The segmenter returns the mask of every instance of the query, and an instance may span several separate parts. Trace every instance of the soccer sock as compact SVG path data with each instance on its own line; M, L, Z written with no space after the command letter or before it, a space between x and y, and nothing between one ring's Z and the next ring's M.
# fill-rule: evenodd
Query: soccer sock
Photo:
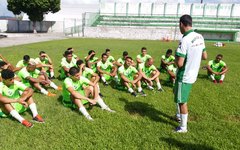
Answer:
M225 75L221 75L221 76L220 80L223 81L225 77Z
M100 106L103 110L104 109L108 108L108 107L100 97L98 97L97 102Z
M141 92L142 91L142 87L138 87L138 92Z
M131 93L133 93L135 91L131 88L130 88L127 90Z
M26 120L24 118L20 116L20 115L16 110L12 110L10 113L10 115L20 122L21 124L23 120Z
M176 113L176 117L178 118L182 117L180 115L180 108L178 103L176 103L176 108L177 112Z
M52 70L50 73L50 77L53 77L54 76L54 72Z
M187 129L187 128L188 114L181 114L181 128L186 129Z
M36 117L38 115L37 108L35 103L33 103L29 105L29 107L33 115L33 117Z
M157 82L157 86L159 90L160 89L162 88L160 82Z
M23 93L23 91L19 91L21 90L18 91L21 96Z
M117 83L118 79L118 76L116 76L118 75L114 76L114 79Z
M211 79L214 81L215 80L214 75L210 75Z
M83 106L79 108L79 110L86 118L90 116L85 107Z
M55 83L51 82L50 81L50 86L56 90L58 89L58 87Z
M106 82L106 80L104 76L101 77L101 78L104 83Z
M40 92L46 95L48 94L48 90L47 92L44 88L41 88Z
M98 82L97 85L98 91L100 94L100 88Z

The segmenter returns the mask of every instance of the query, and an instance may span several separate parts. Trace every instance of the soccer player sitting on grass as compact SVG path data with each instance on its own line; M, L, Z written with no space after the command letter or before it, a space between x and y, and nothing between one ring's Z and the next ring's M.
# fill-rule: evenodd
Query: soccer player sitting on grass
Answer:
M32 57L31 59L29 55L24 55L23 58L23 60L20 60L16 65L16 66L15 70L18 71L27 66L27 65L29 61L35 61Z
M91 69L85 66L84 62L82 60L78 60L77 63L77 67L78 67L80 71L80 75L83 76L88 79L95 85L97 86L98 90L100 96L103 97L103 96L100 92L100 88L98 83L100 78L98 74L97 73L93 73L95 72Z
M32 123L26 120L21 116L18 114L26 111L26 108L22 105L29 106L33 116L33 120L40 123L44 123L44 121L40 115L39 115L35 104L32 97L33 93L33 89L29 88L22 83L14 80L14 72L8 69L2 71L2 74L3 82L0 83L0 99L1 103L0 104L2 113L0 114L7 116L4 114L9 114L16 119L25 126L28 127L32 127L33 125ZM18 91L22 91L22 95L18 94L21 93ZM8 103L4 103L2 102L7 101ZM9 103L10 100L14 103Z
M125 61L125 60L128 56L128 52L126 51L124 51L122 55L122 58L119 58L117 61L117 66L119 67L123 65L124 65Z
M167 72L170 76L170 78L173 84L174 82L175 84L176 72L177 68L175 66L175 58L172 54L172 49L168 49L166 53L166 55L162 55L160 69L160 71L164 72L167 71Z
M80 75L80 70L76 67L71 67L69 71L70 76L65 79L63 85L63 104L66 106L75 108L77 107L80 112L89 120L93 120L92 118L87 111L84 106L85 103L90 102L91 104L95 104L98 103L103 110L106 110L110 112L115 112L108 107L101 98L98 93L98 90L96 85L86 78ZM90 95L91 93L93 97L93 99L88 98ZM85 88L83 87L86 86Z
M86 66L89 68L91 68L96 74L97 70L97 63L101 60L96 57L95 58L95 54L96 54L94 50L90 50L88 53L88 56L85 57Z
M139 71L142 76L142 81L146 83L149 89L151 90L155 89L153 87L153 81L155 81L157 85L158 91L163 91L163 90L160 83L159 76L160 74L156 67L153 64L153 58L148 58L146 62L145 63L141 63L139 66Z
M48 77L51 79L55 78L54 75L53 64L51 59L44 51L40 51L39 53L39 57L35 59L35 61L39 67L40 70L47 73Z
M75 54L74 53L74 49L71 47L70 46L67 50L67 51L72 52L73 58L77 60L79 60L79 57ZM64 58L63 57L63 59L64 59Z
M115 60L113 56L111 56L110 51L110 49L106 49L105 53L106 53L108 57L107 60L108 61L114 64L115 64Z
M1 74L2 70L7 69L12 70L14 72L15 71L14 67L10 64L3 61L0 61L0 83L2 81ZM20 81L21 81L19 77L15 75L14 79L15 77L15 80Z
M64 79L69 76L69 73L68 72L71 67L76 66L76 61L78 61L74 58L73 57L72 51L68 51L68 50L64 52L64 55L65 59L62 59L61 64L60 75L60 79Z
M225 74L228 70L226 63L223 61L222 60L223 56L222 54L218 54L216 57L216 59L214 60L209 61L208 64L207 68L208 74L214 83L218 83L216 82L219 81L219 83L223 83L224 77L225 79Z
M106 53L103 53L102 56L101 62L100 60L97 64L97 69L99 73L104 85L108 85L108 81L111 81L114 77L117 81L118 78L117 73L117 67L116 67L109 61L107 61L108 57Z
M44 94L48 96L55 96L55 94L53 94L44 89L41 85L47 86L48 85L56 90L61 90L62 88L57 86L57 85L50 80L48 78L46 72L42 72L37 69L36 68L36 63L30 61L27 66L23 68L19 71L18 75L21 79L24 84L28 87L33 87L40 91L43 95Z
M141 84L142 75L138 72L136 68L132 66L132 59L131 57L127 57L125 61L124 65L118 68L118 72L121 78L120 83L124 85L132 95L136 97L137 95L135 91L134 91L132 87L134 87L134 89L137 85L138 89L138 93L142 95L142 96L146 96L142 89Z
M137 55L137 60L136 58L137 62L137 67L139 67L139 64L144 63L145 63L148 58L153 58L151 56L147 54L147 48L146 47L142 47L141 52L141 54Z

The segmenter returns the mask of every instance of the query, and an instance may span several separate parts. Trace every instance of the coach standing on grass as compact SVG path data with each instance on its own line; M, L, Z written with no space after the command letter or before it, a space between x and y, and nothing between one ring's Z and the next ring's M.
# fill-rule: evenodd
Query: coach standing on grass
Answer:
M192 19L190 15L183 15L180 19L179 26L180 30L183 35L183 36L176 51L176 59L175 61L178 68L177 73L177 79L175 84L174 95L174 99L177 104L178 112L177 111L177 116L180 121L180 126L176 128L176 132L178 132L182 133L187 132L188 109L187 104L189 95L191 90L192 84L196 81L200 66L201 59L207 59L207 52L205 51L205 47L204 38L199 34L195 32L192 28Z

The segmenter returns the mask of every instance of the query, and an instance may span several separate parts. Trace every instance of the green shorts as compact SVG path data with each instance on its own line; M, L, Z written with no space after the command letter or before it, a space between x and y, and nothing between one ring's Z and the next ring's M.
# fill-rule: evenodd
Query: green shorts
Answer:
M188 101L189 96L192 86L192 84L180 82L176 81L174 89L174 101L177 103L187 103Z
M69 100L65 100L63 97L62 102L65 107L75 108L73 109L77 108L77 105L74 104L71 99L69 95ZM80 90L79 93L84 96L85 96L85 94L84 90ZM83 100L81 101L83 105L88 103L88 101L87 100Z
M18 103L11 103L11 104L15 110L19 113L22 113L26 111L28 109L26 108L22 105ZM3 113L5 112L2 112L1 108L0 110L0 117L7 117L10 115Z

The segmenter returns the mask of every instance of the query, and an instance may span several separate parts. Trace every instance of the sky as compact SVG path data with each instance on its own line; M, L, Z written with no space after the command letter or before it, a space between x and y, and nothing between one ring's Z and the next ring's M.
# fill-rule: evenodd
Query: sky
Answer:
M80 4L96 4L100 2L158 2L156 3L164 2L170 2L168 1L176 2L176 0L61 0L62 5L70 5L75 4L73 5ZM13 13L7 10L7 0L0 0L0 16L14 16ZM204 3L240 3L240 0L203 0ZM190 3L199 3L202 1L200 0L178 0L178 2L180 2L185 3L183 2Z

